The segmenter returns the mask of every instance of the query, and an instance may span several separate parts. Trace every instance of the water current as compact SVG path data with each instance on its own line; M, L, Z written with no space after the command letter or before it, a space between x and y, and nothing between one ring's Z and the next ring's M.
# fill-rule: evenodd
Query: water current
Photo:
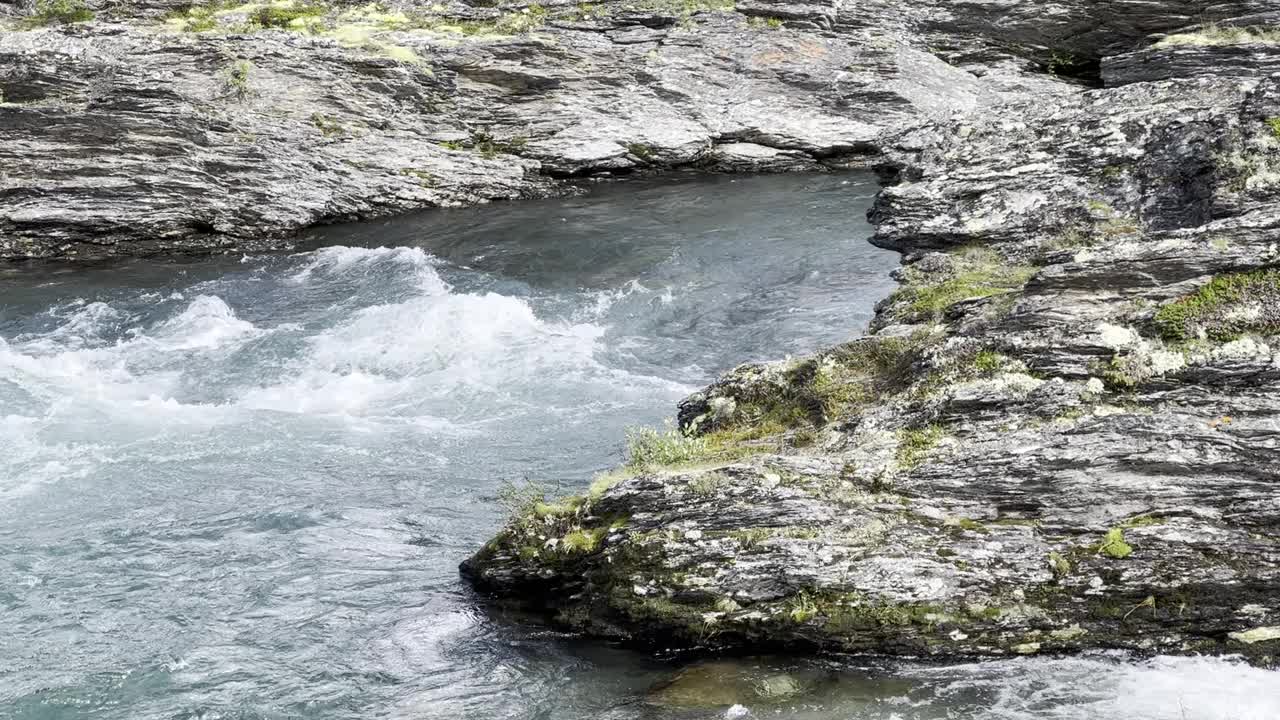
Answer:
M751 659L709 669L752 686L799 678L811 690L774 705L698 709L648 691L680 668L672 661L561 635L534 624L495 619L478 609L455 568L500 526L499 485L531 477L573 492L622 458L624 428L669 418L677 400L738 362L803 353L863 332L875 302L890 292L897 255L870 247L864 215L876 188L868 177L828 175L698 179L604 186L583 197L432 212L388 221L326 228L293 254L124 262L97 268L21 266L0 271L0 718L97 720L348 718L573 720L752 716L819 719L1002 718L1272 720L1280 717L1280 675L1225 660L1095 656L940 665L907 662Z

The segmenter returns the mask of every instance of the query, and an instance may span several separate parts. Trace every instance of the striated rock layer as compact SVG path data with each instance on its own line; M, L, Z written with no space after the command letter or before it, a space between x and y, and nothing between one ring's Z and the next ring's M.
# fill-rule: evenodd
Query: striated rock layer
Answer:
M1069 2L783 2L767 0L607 0L597 3L429 2L402 0L375 5L336 0L274 0L262 3L86 0L5 0L0 3L0 259L89 259L113 255L256 250L286 247L303 227L420 209L572 191L566 180L685 168L737 171L810 170L876 164L887 141L905 128L960 112L986 112L1008 98L1049 97L1099 82L1101 57L1136 50L1195 22L1269 23L1270 2L1258 0L1223 3L1073 0ZM1115 64L1108 71L1126 80L1187 66L1187 54ZM1256 74L1270 62L1263 54L1237 54L1236 67Z
M881 136L879 170L890 181L871 212L877 244L904 252L901 289L879 305L869 336L806 358L738 368L679 406L680 432L633 435L630 465L596 480L584 495L552 501L531 488L511 496L512 521L461 568L475 586L498 600L548 612L558 623L594 635L681 649L781 648L946 657L1067 652L1100 647L1167 653L1237 653L1267 665L1280 653L1280 179L1280 79L1242 62L1186 73L1180 61L1166 63L1163 77L1132 78L1120 87L1069 92L1013 91L1006 75L999 104L954 112Z

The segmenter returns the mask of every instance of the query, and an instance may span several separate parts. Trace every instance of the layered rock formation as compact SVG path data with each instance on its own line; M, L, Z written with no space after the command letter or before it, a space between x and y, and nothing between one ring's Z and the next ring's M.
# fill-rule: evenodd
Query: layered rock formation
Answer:
M359 3L285 0L269 3L79 0L7 0L0 13L0 258L69 258L281 248L307 226L434 207L571 191L565 180L690 167L729 171L812 169L866 164L893 134L933 117L991 107L1007 98L1069 90L1072 82L1097 82L1102 54L1139 49L1151 32L1169 32L1200 21L1262 22L1265 2L1204 3L1094 2L869 2L864 3L703 0L610 0L598 3ZM1111 69L1120 77L1146 77L1152 63L1141 57Z
M595 634L680 648L772 647L937 656L1024 654L1109 648L1171 653L1234 652L1270 664L1280 646L1280 274L1280 79L1241 63L1189 72L1170 60L1161 79L1127 77L1122 87L1043 95L1005 91L1003 104L954 114L881 137L882 173L891 179L872 212L877 244L904 252L903 288L879 306L870 336L807 358L739 368L680 405L680 433L636 435L629 467L599 479L585 495L554 501L526 497L506 529L462 568L480 589L555 613L557 622Z
M562 192L558 179L690 166L729 170L817 169L859 161L883 132L925 114L973 108L994 98L973 76L889 35L865 30L831 33L785 29L779 20L714 9L714 4L657 2L636 6L621 3L431 8L284 4L175 10L172 4L107 4L92 21L31 27L33 21L14 20L0 38L0 258L69 257L282 247L304 226L439 206Z
M904 252L903 288L881 305L869 336L806 358L739 368L680 406L680 432L637 432L629 464L572 499L514 492L510 526L464 565L466 576L497 601L535 608L584 633L681 648L777 647L943 656L1049 652L1105 647L1167 652L1239 652L1268 663L1280 646L1280 358L1280 210L1280 90L1272 3L1121 0L914 2L630 2L473 5L225 4L0 2L0 258L74 258L286 247L303 227L428 207L571 191L576 180L691 167L733 171L875 167L887 184L872 214L878 244Z

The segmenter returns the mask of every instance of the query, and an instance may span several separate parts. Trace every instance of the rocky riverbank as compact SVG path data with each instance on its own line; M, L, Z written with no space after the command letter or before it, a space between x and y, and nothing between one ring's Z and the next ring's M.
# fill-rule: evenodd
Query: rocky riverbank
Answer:
M687 168L735 171L874 167L887 183L872 214L878 244L903 251L902 289L880 305L870 336L808 357L739 368L679 407L679 431L636 432L629 464L572 498L544 498L535 487L511 492L511 524L463 566L468 578L498 601L535 609L585 633L674 648L832 650L949 657L1121 648L1175 653L1235 651L1269 664L1280 646L1280 359L1280 248L1280 45L1272 2L1112 2L678 2L214 5L43 0L0 5L0 258L68 258L286 248L304 227L430 207L569 192L579 180Z
M1266 75L1279 46L1265 30L1232 31L1210 28L1151 38L1149 47L1098 59L1107 88L1014 92L1006 75L998 105L955 112L882 137L880 170L891 181L872 211L877 244L903 251L902 288L880 305L869 336L809 357L738 368L680 405L679 431L640 433L631 438L631 463L571 499L514 498L511 524L462 568L480 589L554 614L557 622L592 634L681 649L781 648L945 657L1051 653L1102 647L1166 653L1238 653L1270 665L1280 645L1280 355L1280 268L1280 79Z

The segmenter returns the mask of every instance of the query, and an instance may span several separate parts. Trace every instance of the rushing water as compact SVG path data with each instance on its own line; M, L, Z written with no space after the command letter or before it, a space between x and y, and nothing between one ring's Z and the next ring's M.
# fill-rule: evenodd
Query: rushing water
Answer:
M529 476L575 489L620 458L623 428L662 421L680 397L737 362L803 352L859 333L875 301L889 292L896 256L870 247L862 215L875 188L865 178L783 176L610 187L583 198L431 213L390 222L331 228L314 238L313 250L285 256L128 263L101 269L19 268L0 275L0 718L284 718L565 719L726 716L726 710L659 707L645 691L675 669L659 659L486 618L458 580L456 564L493 534L502 518L494 496L501 482ZM1224 660L1096 657L944 666L905 663L746 661L734 665L750 689L800 683L807 691L776 705L751 707L757 718L1146 718L1239 720L1280 718L1280 676Z

